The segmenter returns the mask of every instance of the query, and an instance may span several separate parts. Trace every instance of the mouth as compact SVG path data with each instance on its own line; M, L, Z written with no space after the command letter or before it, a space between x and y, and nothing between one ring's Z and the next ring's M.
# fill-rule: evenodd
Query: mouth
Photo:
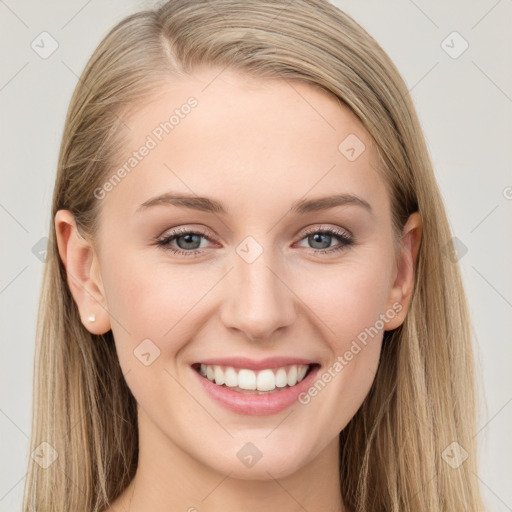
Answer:
M322 366L317 362L301 358L284 356L276 356L258 360L240 356L225 358L210 358L190 364L191 371L197 380L201 393L205 399L231 412L240 415L264 416L276 414L299 402L299 397L311 387Z
M288 389L295 387L305 379L315 370L321 366L317 363L303 364L292 364L255 370L248 368L231 366L216 364L194 363L192 367L203 379L207 380L216 386L229 389L231 391L247 395L269 395L279 393Z

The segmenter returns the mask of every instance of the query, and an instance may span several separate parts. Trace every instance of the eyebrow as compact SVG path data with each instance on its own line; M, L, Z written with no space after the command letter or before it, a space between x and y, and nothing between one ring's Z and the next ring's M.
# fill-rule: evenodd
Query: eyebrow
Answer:
M151 207L159 205L173 205L179 207L192 209L205 212L223 215L227 215L228 212L221 202L212 198L198 196L194 194L188 194L168 192L150 199L141 204L137 209L136 214ZM311 199L303 199L296 202L291 206L290 211L292 214L302 215L313 212L325 210L339 206L352 205L358 206L366 209L369 213L373 213L371 206L367 201L353 194L342 193Z

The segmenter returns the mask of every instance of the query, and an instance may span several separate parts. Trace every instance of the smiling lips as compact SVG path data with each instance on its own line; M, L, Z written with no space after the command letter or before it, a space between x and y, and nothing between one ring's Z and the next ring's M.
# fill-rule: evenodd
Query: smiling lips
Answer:
M207 365L203 363L200 366L200 373L211 381L220 386L224 385L234 390L242 392L247 391L253 391L266 392L275 390L277 388L283 388L287 386L293 386L304 379L310 365L289 365L271 369L264 369L257 372L251 369L244 368L236 369L231 366Z
M309 370L315 363L304 359L281 357L275 357L257 361L241 357L239 358L209 359L193 365L194 369L210 381L219 386L223 386L242 393L253 394L260 394L272 392L276 392L285 387L293 387L304 379Z
M319 372L320 364L304 359L284 357L275 357L259 361L243 358L225 358L210 359L192 364L191 367L206 395L230 411L243 415L268 415L275 414L297 403L299 395L309 388Z

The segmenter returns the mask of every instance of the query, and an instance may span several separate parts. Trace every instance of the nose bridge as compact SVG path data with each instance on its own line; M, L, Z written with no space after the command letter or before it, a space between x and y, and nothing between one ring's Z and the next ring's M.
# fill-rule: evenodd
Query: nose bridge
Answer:
M280 269L284 267L278 263L273 250L265 249L249 236L237 248L233 256L233 270L229 274L227 286L227 296L225 300L222 320L227 328L235 328L244 332L249 339L265 339L270 338L275 330L289 325L294 321L295 313L293 294L286 286L286 277Z

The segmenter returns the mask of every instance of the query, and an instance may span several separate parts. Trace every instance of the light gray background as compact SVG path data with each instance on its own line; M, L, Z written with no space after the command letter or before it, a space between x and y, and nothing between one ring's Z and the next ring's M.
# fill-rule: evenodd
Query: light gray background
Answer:
M512 511L512 455L510 433L512 422L511 334L512 326L512 168L511 164L512 102L512 0L453 1L449 2L420 0L372 1L341 0L335 2L368 30L394 60L410 89L422 123L454 234L468 251L460 259L478 343L477 358L488 408L482 411L477 438L480 445L480 477L489 512ZM0 31L2 35L0 91L1 119L1 151L0 223L2 236L0 286L1 341L0 379L0 512L19 510L28 454L28 437L30 432L35 322L43 265L32 249L48 232L53 182L65 114L72 91L89 56L109 28L126 15L153 2L81 0L48 2L0 0ZM59 45L53 54L44 60L30 46L43 30L49 32ZM457 58L450 57L440 44L455 30L469 43L469 48ZM451 37L446 42L452 55L462 49L463 40Z

